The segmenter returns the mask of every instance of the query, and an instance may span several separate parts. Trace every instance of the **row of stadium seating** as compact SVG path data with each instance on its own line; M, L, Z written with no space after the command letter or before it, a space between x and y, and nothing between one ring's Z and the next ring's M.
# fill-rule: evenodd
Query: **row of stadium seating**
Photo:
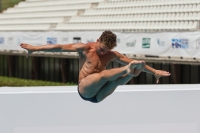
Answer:
M199 0L109 0L109 3L122 2L130 2L135 4L133 5L142 5L147 4L145 5L155 4L159 5L159 4L163 5L161 4L186 4L195 3L199 3ZM53 2L53 0L27 0L25 1L34 2L38 2L49 1ZM99 0L88 0L88 2L98 2L101 0L97 1ZM66 2L76 2L71 0L70 0L66 0ZM107 6L107 4L104 5L104 3L100 3L103 5L101 6ZM78 1L80 3L83 1L81 0L75 0Z
M70 0L59 0L55 1L51 0L26 0L30 2L22 3L21 3L17 6L21 7L26 6L33 6L54 5L60 3L64 4L81 3L87 3L102 2L99 5L99 7L112 7L133 6L141 6L158 5L166 5L183 4L190 4L199 3L200 1L200 0L122 0L109 0L107 3L103 2L104 0L78 0L74 1Z
M88 15L82 16L75 16L70 19L70 22L114 22L131 21L175 21L192 20L200 20L200 12L196 12L192 13L172 13L154 14L131 14L123 15L125 14L117 15L103 15L87 16Z
M114 0L107 2L103 2L99 3L99 6L97 7L101 8L116 7L128 7L132 6L130 7L137 6L147 6L162 5L177 5L182 4L180 5L191 4L198 4L200 1L198 0L133 0L119 1L115 1Z
M129 7L113 8L100 8L90 9L86 10L84 14L87 15L92 15L109 14L128 14L137 13L141 14L146 13L164 13L169 12L167 13L182 12L200 12L200 4L194 4L196 5L192 5L185 8L181 8L181 5L171 6L149 6L133 7Z
M75 11L60 11L44 12L36 12L20 13L6 13L0 14L0 19L6 19L10 18L8 19L19 18L30 18L43 17L41 18L46 17L63 17L72 16L76 16L78 12L79 11L73 10Z
M30 23L30 25L24 24L22 25L0 25L0 31L31 31L29 30L34 31L48 31L50 28L50 24L35 24L31 25Z
M26 2L21 2L17 5L15 6L18 7L33 7L48 6L60 5L71 4L77 4L77 5L85 3L97 3L105 1L103 0L55 0L57 1L53 0L48 0L44 1L38 1L32 2L24 1Z
M18 13L22 12L20 13L25 12L41 12L46 11L44 12L49 11L59 11L74 10L85 9L89 9L91 8L91 4L89 3L85 3L87 4L82 4L76 5L78 4L72 4L58 5L46 6L30 7L19 7L11 8L7 9L4 13Z
M58 24L55 30L92 30L104 30L108 29L115 30L122 30L133 31L140 30L138 31L149 30L170 30L192 30L196 29L198 25L198 21L185 21L180 22L178 21L176 22L128 22L110 23L76 23L62 24Z
M134 22L145 22L149 21L154 22L162 22L167 21L172 22L177 21L200 21L200 12L198 13L192 13L186 14L182 13L178 14L150 14L136 15L130 14L132 15L117 15L111 16L113 15L108 15L102 16L104 15L88 16L75 16L71 18L69 17L56 17L50 18L52 17L36 18L27 18L17 19L19 18L13 19L1 19L0 24L1 25L23 24L45 24L60 23L64 23L65 21L65 19L70 21L67 23L78 23L82 22L86 23L93 22Z
M171 12L157 11L158 12L153 11L149 12L144 10L140 12L138 11L134 11L130 8L123 8L121 9L115 8L113 9L90 9L86 10L84 14L82 15L113 15L119 16L120 14L126 16L127 14L131 14L135 19L135 17L142 20L145 18L145 19L149 17L152 18L149 20L156 20L159 18L161 18L161 20L165 20L169 18L171 21L171 19L173 20L178 18L179 19L188 19L192 18L193 20L196 16L197 21L199 19L199 15L200 11L197 12L176 12L171 10ZM27 12L19 13L20 12L6 13L0 14L0 19L13 18L25 18L44 17L60 17L73 16L77 16L78 12L77 10L73 10L67 11L69 10L66 10L62 11L52 11L34 12L36 11L31 12ZM200 10L200 6L199 9ZM114 17L116 16L112 16Z
M0 30L6 31L19 30L31 30L35 31L40 30L40 31L47 30L66 30L70 31L77 30L102 30L106 29L119 30L144 30L148 31L161 29L162 30L199 30L200 16L200 0L190 0L190 2L187 0L124 0L111 0L107 1L101 0L79 0L75 1L67 0L60 0L56 1L48 0L30 0L28 1L22 2L13 8L9 8L0 15ZM140 5L143 1L145 4L141 6ZM148 3L148 6L143 6Z
M44 24L59 23L63 23L64 21L64 17L52 17L54 18L49 17L46 17L42 18L27 18L17 19L19 18L13 19L1 19L0 24L1 25L5 25L20 24Z
M48 17L34 18L30 18L30 17L18 19L19 18L13 19L11 19L1 18L0 25L5 24L43 24L60 23L64 23L66 18L68 21L69 19L69 23L74 22L116 22L141 21L155 21L153 22L160 21L186 21L191 20L196 21L200 20L200 12L195 12L193 13L174 13L156 14L136 14L118 15L102 15L88 16L86 15L82 16L64 17L52 17L54 18Z
M166 22L129 22L103 23L98 23L100 22L94 23L89 22L87 23L71 23L63 24L61 23L57 24L53 30L66 31L72 31L91 30L107 30L107 29L119 31L151 31L160 30L158 31L164 30L168 30L172 31L179 30L194 30L198 28L199 24L199 22L197 21L176 21L168 22L164 21ZM5 31L25 30L25 31L29 30L34 31L42 30L47 31L51 29L51 25L49 24L28 24L30 25L25 24L23 25L0 25L0 30Z
M123 13L145 13L164 12L196 12L200 11L200 2L195 4L188 4L170 5L152 5L144 6L146 5L138 6L134 5L128 2L124 2L120 4L118 5L120 6L114 6L116 5L110 6L105 2L106 7L99 6L102 5L101 3L97 6L95 10L91 9L91 5L90 3L82 4L64 4L64 6L61 2L60 5L42 6L41 5L36 7L19 7L11 8L5 11L4 13L9 13L28 12L49 11L57 11L64 10L62 11L69 10L90 9L91 10L86 10L86 14L96 14L97 11L100 14L104 13L102 14L110 13L108 14L118 13L122 12Z

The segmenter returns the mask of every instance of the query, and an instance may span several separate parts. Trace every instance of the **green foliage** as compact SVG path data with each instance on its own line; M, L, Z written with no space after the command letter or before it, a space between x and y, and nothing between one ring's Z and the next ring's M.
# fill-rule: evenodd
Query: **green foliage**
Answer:
M0 4L1 8L2 11L8 9L6 8L12 7L16 4L17 4L22 1L25 1L23 0L0 0L1 2L1 6ZM0 10L0 12L1 12L1 11Z
M29 80L16 78L4 77L0 76L0 86L65 86L78 85L74 83L67 83L51 82L47 81L33 80Z

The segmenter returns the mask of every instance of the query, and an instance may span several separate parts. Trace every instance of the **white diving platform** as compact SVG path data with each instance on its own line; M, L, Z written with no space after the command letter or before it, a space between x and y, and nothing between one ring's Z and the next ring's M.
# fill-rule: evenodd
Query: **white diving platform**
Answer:
M108 97L103 101L99 103L93 103L82 100L77 91L77 86L35 87L0 87L0 133L200 133L200 84L183 84L181 85L129 85L119 86L113 94Z

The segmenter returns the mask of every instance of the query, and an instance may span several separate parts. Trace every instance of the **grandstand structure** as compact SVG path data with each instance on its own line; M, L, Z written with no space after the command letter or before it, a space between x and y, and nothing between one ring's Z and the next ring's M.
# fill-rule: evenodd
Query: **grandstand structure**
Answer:
M7 9L0 14L0 31L8 32L13 31L74 31L99 31L108 30L123 32L143 32L182 31L200 31L200 0L129 0L78 0L74 1L70 0L59 0L55 1L51 0L27 0L21 2L13 7ZM192 59L187 59L162 57L158 58L153 57L147 58L144 54L144 56L127 55L127 56L145 60L161 62L161 61L170 62L184 63L188 61L193 64L198 63L199 65L199 61ZM13 52L2 50L1 49L1 53L6 54L21 54L22 51ZM35 53L36 57L38 55L46 56L45 55L49 56L49 53ZM74 54L70 56L68 52L69 57L74 57ZM65 55L66 58L66 54L60 54L61 56ZM79 55L75 54L75 58Z
M22 31L46 31L50 30L63 31L82 31L80 30L89 31L105 30L109 29L115 31L134 31L138 32L145 31L149 32L156 31L194 31L200 29L199 25L200 21L200 0L156 0L78 0L74 1L68 0L59 0L55 1L51 0L27 0L20 3L14 7L6 9L0 16L0 31L13 31L17 30Z
M154 0L78 0L74 1L70 0L59 0L55 1L51 0L27 0L21 2L13 7L7 9L0 14L0 31L46 31L99 31L108 30L123 32L143 32L182 31L200 31L200 0ZM171 62L184 63L188 61L193 64L198 63L199 65L199 61L192 59L187 59L162 57L158 58L152 57L148 58L147 59L145 55L143 56L128 55L126 56L142 59L159 62L164 61ZM1 53L6 54L21 54L21 52L19 51L12 53L9 51L1 51ZM49 53L40 53L42 52L34 54L37 55L49 56ZM74 53L72 56L70 55L69 57L74 57ZM75 54L75 58L79 55Z

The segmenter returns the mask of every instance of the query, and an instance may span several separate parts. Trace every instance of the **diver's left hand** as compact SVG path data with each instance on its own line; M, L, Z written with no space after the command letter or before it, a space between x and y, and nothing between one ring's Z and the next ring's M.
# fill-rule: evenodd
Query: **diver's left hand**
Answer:
M156 79L156 83L160 82L159 81L159 78L165 76L170 76L172 74L166 71L160 70L155 70L155 74L154 75Z

